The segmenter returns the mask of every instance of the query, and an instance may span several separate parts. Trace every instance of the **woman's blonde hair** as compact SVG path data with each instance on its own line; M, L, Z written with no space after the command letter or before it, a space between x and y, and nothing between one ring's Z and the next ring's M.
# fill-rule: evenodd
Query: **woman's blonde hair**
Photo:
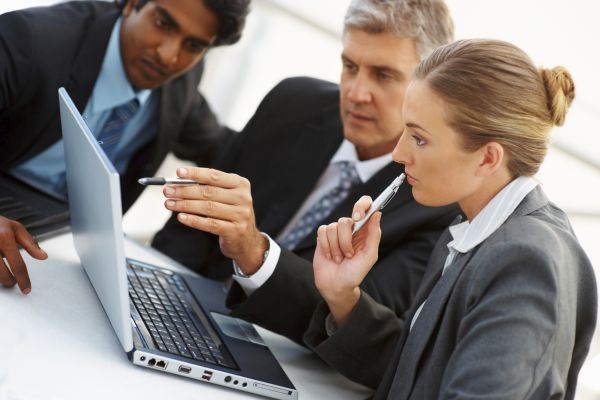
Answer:
M550 69L536 68L529 57L521 50L510 43L494 40L475 39L458 41L438 48L426 59L420 63L414 72L414 78L424 81L447 105L448 121L451 127L462 135L464 147L468 150L473 151L488 142L497 142L503 146L508 157L508 168L512 176L531 176L537 172L546 154L550 129L554 126L563 124L569 107L575 96L575 87L571 75L563 66Z

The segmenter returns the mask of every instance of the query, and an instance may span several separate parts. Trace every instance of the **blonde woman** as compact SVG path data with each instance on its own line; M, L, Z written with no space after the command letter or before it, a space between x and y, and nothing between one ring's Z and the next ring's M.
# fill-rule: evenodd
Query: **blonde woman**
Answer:
M350 218L319 228L318 244L313 263L316 286L325 301L318 308L303 339L327 361L343 357L349 371L367 374L384 366L377 364L383 353L394 354L374 398L379 399L561 399L574 397L577 375L587 353L596 323L597 295L592 267L574 234L565 213L550 202L534 177L546 153L549 129L562 124L575 92L572 78L564 68L537 69L525 53L509 43L491 40L465 40L441 47L420 63L407 90L403 108L404 131L393 153L394 161L403 164L416 201L426 206L443 206L457 201L466 218L451 225L434 248L423 283L410 311L401 320L358 288L377 258L380 213L374 214L367 225L352 239L352 223L363 216L372 201L366 197L358 201Z

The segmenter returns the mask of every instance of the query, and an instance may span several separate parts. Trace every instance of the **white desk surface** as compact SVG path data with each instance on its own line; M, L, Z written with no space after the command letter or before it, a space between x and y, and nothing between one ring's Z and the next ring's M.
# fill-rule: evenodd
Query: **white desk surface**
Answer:
M40 262L25 256L32 283L32 292L27 296L22 295L17 288L8 289L0 287L0 400L135 399L257 399L257 396L135 366L127 358L81 266L73 247L71 234L65 234L40 243L49 255L48 261ZM283 337L258 327L261 334L298 390L300 399L363 399L369 396L369 390L348 380L327 366L312 353ZM126 239L126 253L128 257L173 268L173 262L155 251Z

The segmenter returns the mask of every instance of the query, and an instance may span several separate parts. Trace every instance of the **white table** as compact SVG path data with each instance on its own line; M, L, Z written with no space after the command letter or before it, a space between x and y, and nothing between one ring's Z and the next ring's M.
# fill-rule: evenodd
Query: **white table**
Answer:
M65 234L40 243L50 256L48 260L40 262L25 256L32 283L32 292L26 297L15 288L9 289L0 288L0 400L137 399L249 399L258 397L233 390L135 366L129 362L81 266L73 247L71 234ZM258 327L261 334L298 390L300 399L363 399L369 396L369 390L348 380L327 366L312 353L283 337ZM126 253L128 257L176 269L181 268L160 253L126 239Z

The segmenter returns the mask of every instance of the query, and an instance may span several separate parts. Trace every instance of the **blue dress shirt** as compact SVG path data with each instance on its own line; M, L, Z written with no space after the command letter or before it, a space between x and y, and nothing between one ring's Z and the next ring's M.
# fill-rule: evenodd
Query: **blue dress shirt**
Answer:
M120 17L114 26L98 78L84 111L83 116L91 132L97 137L101 129L108 118L113 107L118 106L135 98L139 100L140 108L136 114L130 121L125 130L118 146L115 161L115 169L120 173L124 172L135 152L152 139L157 133L158 94L148 90L136 91L128 81L122 61L119 42L121 19ZM12 175L24 181L46 193L60 199L66 199L66 193L60 193L56 187L65 171L63 140L61 139L44 151L31 159L17 166L10 171Z

